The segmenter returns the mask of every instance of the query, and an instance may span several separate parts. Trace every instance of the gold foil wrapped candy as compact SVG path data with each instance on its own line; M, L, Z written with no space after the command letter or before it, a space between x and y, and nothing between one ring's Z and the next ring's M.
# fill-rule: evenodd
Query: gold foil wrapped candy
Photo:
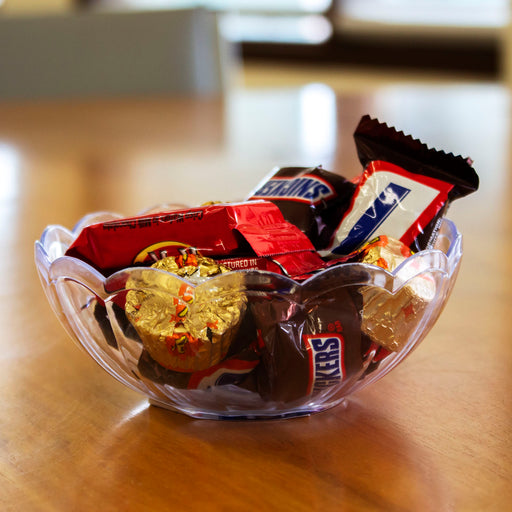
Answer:
M363 298L362 331L376 343L391 351L398 351L402 349L416 328L426 309L435 296L435 282L429 275L421 274L411 279L397 291L393 294L383 289L375 287L363 287L361 293ZM398 240L385 236L381 236L363 246L359 252L357 261L364 263L376 265L389 271L394 270L413 253Z
M407 258L412 255L411 250L400 241L388 236L380 236L365 244L359 249L358 254L357 261L378 266L387 270L392 271L396 268Z
M127 316L139 335L146 349L153 359L166 368L176 371L192 372L206 369L220 362L226 355L240 325L246 304L246 297L242 290L241 276L232 272L230 278L222 280L221 287L214 282L210 285L200 286L202 282L215 275L231 272L228 268L218 264L212 259L188 253L175 257L167 257L156 262L152 267L166 272L156 272L152 270L143 270L137 277L128 279L125 310ZM186 282L176 276L182 277L191 282Z

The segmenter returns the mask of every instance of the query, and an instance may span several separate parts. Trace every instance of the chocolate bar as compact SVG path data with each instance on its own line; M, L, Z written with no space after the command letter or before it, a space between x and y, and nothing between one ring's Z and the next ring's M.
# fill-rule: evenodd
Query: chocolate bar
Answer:
M118 270L133 266L147 266L165 255L178 255L183 248L194 247L204 256L220 258L253 256L270 257L279 262L285 271L289 261L292 274L306 273L322 265L322 261L309 240L297 227L285 221L277 206L267 201L252 201L247 203L229 204L219 204L110 221L85 227L67 250L66 255L82 259L107 276ZM294 254L293 258L287 258L286 254Z
M299 228L312 242L316 249L321 249L326 246L338 221L350 203L350 199L354 192L356 185L341 176L318 167L284 167L276 170L270 178L266 179L248 196L248 200L263 199L270 201L279 207L285 219Z
M440 219L446 212L452 201L478 189L479 179L469 159L428 148L425 144L365 115L361 120L354 134L358 154L364 169L352 198L350 206L336 228L324 256L349 254L371 238L380 235L386 235L400 240L416 252L433 246Z

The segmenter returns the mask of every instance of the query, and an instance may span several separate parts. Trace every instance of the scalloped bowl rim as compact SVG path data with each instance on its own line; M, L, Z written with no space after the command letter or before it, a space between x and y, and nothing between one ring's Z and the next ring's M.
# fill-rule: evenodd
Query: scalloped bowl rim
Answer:
M291 289L296 287L307 288L314 286L316 281L345 275L357 269L363 270L373 276L381 274L377 284L381 287L391 292L395 292L416 276L429 270L444 272L451 274L453 269L462 253L462 236L452 221L443 217L442 222L447 228L452 241L445 252L439 249L429 249L417 252L405 260L392 271L387 270L370 264L362 263L347 263L325 269L315 273L304 281L299 282L287 276L268 271L256 270L234 270L229 273L263 276L267 275L280 280ZM58 224L48 225L44 230L39 241L35 242L35 248L39 247L43 252L49 265L49 269L58 263L61 258L72 260L85 269L99 282L104 282L104 289L92 290L105 301L113 294L121 292L123 288L109 286L117 281L123 281L119 276L142 270L157 272L166 272L149 267L127 267L105 277L97 270L87 263L77 258L64 255L65 251L76 238L83 227L96 222L88 222L100 218L108 219L123 218L120 214L104 211L88 214L76 223L72 231ZM54 242L47 242L53 232L59 232L65 235L69 241L67 245L61 241L60 246L61 254L52 258L49 245ZM199 285L193 284L197 288L205 286L213 281L226 279L226 273L209 278ZM432 255L434 262L428 266L417 264L428 255ZM351 285L362 285L368 283L351 281ZM186 278L181 278L177 278L190 283Z

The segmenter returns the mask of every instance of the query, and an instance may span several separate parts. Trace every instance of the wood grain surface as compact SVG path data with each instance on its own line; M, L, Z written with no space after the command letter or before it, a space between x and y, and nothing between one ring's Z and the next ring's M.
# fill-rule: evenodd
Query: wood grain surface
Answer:
M259 511L506 511L512 502L512 286L510 124L509 92L494 84L413 86L403 84L338 95L321 84L303 87L236 89L221 99L164 98L148 100L101 100L0 104L0 323L0 509L10 511L168 510ZM358 121L367 112L439 148L472 157L482 180L479 192L454 204L449 215L465 236L463 264L453 295L435 327L415 352L384 379L354 395L346 406L312 416L281 421L227 422L194 419L148 405L145 398L114 380L68 338L46 301L33 264L33 244L48 223L70 227L87 212L103 210L132 214L159 202L197 204L209 200L241 199L276 165L320 165L351 178L361 172L351 135Z

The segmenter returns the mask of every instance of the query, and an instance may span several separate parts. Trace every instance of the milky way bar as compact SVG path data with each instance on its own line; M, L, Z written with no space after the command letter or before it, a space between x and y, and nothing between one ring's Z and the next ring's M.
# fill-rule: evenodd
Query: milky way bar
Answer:
M434 239L438 222L454 199L465 196L478 188L479 180L469 160L429 148L421 142L364 115L354 134L359 158L365 168L348 208L334 232L327 251L336 254L348 254L375 236L385 235L398 239L415 251L430 247Z

